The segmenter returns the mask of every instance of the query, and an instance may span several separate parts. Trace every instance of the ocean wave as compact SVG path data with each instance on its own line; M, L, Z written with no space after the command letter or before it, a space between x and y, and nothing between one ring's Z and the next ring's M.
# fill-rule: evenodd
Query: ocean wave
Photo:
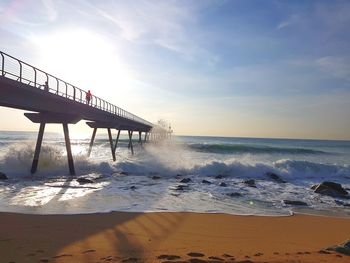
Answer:
M350 177L350 165L319 163L310 161L287 159L279 159L276 161L268 161L256 160L242 156L233 157L223 160L212 157L206 157L206 160L193 158L193 152L175 146L170 150L165 147L150 146L138 150L135 157L131 157L127 148L119 148L118 159L115 163L110 160L110 149L99 149L98 154L102 153L103 158L89 158L84 154L78 154L74 156L75 167L78 174L82 174L97 173L109 175L115 173L124 172L135 175L149 175L156 174L166 177L172 177L179 174L184 175L206 176L213 177L220 175L228 177L245 179L249 178L260 179L266 179L265 173L270 172L278 174L286 181L323 180L343 180ZM24 144L10 147L0 162L1 171L13 176L28 175L34 153L34 148L32 144ZM42 147L39 161L38 174L42 174L46 176L55 175L64 175L68 173L66 154L64 148L51 145L47 145Z
M64 147L49 145L43 146L39 161L38 171L34 176L30 175L30 168L33 156L34 145L21 143L9 148L4 156L0 158L0 171L6 173L10 180L0 181L0 210L5 211L31 211L35 213L75 213L102 212L114 210L123 211L156 211L161 208L170 211L220 212L236 214L277 215L290 213L290 207L284 205L282 200L302 200L308 203L310 208L323 209L332 209L336 204L333 198L318 196L310 189L311 185L327 180L341 183L345 188L349 188L350 165L333 164L285 158L274 161L257 160L247 155L233 156L219 156L207 155L202 159L202 154L195 153L187 148L179 145L163 145L150 144L138 149L132 157L127 147L118 149L116 162L111 161L110 150L102 146L92 152L99 154L89 158L84 154L74 155L74 162L77 175L73 178L68 171L67 158ZM81 176L93 179L94 183L87 185L81 185L74 179ZM274 173L287 183L278 182L268 176L268 172ZM256 189L243 182L248 179L255 179ZM178 185L186 185L185 191L179 191ZM189 183L180 183L183 178L190 178ZM205 179L208 183L203 183Z
M291 148L287 147L285 148L279 147L263 146L259 146L243 145L239 144L235 145L225 144L189 144L188 146L192 149L196 151L211 153L221 153L225 154L240 153L266 154L278 153L283 154L326 154L326 152L318 150L314 150L305 148Z
M282 179L288 182L293 182L331 180L341 182L348 182L350 177L350 166L346 165L326 164L292 160L286 159L277 161L272 163L254 162L251 163L237 159L230 159L232 160L222 161L214 160L194 165L191 167L180 167L182 166L173 167L156 165L153 163L144 162L146 163L124 162L118 163L114 165L114 169L125 171L131 174L145 175L154 173L157 174L171 177L177 175L189 176L216 177L221 174L224 178L249 179L260 179L265 180L269 178L265 175L270 172L278 174Z

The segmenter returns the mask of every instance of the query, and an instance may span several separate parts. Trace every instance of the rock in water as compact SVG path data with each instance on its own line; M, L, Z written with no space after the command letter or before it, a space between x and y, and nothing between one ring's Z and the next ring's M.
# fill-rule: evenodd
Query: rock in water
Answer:
M7 180L8 178L5 173L0 172L0 180Z
M343 196L347 196L348 194L348 192L343 188L341 184L330 182L325 181L325 182L320 183L322 184L312 186L311 189L314 190L315 193L320 193L318 194L326 195L334 197Z
M264 174L273 180L279 183L285 183L287 182L283 180L283 178L282 180L280 176L276 174L271 172L266 172L268 173Z
M231 193L227 194L228 196L233 197L240 197L243 195L237 192L233 192Z
M175 190L182 191L189 189L187 185L178 185Z
M301 201L289 200L283 200L284 203L288 205L294 205L303 206L307 206L307 203Z
M250 187L252 187L256 188L255 181L256 180L251 179L250 180L246 180L242 182Z
M153 180L157 180L161 179L161 177L156 175L155 175L151 177Z
M219 186L223 187L227 187L227 184L223 182L219 184L221 185Z
M202 183L205 184L211 184L211 182L206 180L202 180Z
M341 205L346 207L350 207L350 203L347 203L341 200L338 200L336 199L334 200L337 205Z
M180 183L187 183L191 182L191 179L189 178L185 178L181 180Z
M80 183L78 184L83 184L94 183L94 181L90 179L82 177L75 180Z
M226 176L220 174L214 177L217 179L222 179Z

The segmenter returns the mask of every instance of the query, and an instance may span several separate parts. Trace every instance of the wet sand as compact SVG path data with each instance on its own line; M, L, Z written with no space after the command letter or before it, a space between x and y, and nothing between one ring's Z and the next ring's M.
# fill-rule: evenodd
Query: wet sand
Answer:
M288 217L268 217L236 216L220 214L176 213L134 213L115 212L106 214L76 215L28 215L8 213L0 213L0 262L60 262L169 262L311 262L350 262L350 256L343 255L322 250L328 247L341 243L350 238L350 219L299 215Z

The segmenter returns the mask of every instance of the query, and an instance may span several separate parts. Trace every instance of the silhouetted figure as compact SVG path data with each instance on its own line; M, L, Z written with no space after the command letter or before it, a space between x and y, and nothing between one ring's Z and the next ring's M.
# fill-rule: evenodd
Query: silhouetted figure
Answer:
M86 94L86 102L89 106L90 102L91 98L92 98L92 95L89 89L88 92Z
M45 84L43 86L45 91L49 91L49 88L48 81L45 81Z

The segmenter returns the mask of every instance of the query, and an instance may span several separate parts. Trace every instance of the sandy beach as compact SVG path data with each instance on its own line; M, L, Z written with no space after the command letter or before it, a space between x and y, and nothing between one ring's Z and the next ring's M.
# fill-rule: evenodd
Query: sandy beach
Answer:
M115 212L106 214L74 215L30 215L7 213L0 213L0 246L1 262L159 262L334 262L349 262L350 257L335 253L326 254L320 251L326 248L343 242L350 237L350 219L300 215L288 217L270 217L236 216L220 214L174 213L133 213Z

